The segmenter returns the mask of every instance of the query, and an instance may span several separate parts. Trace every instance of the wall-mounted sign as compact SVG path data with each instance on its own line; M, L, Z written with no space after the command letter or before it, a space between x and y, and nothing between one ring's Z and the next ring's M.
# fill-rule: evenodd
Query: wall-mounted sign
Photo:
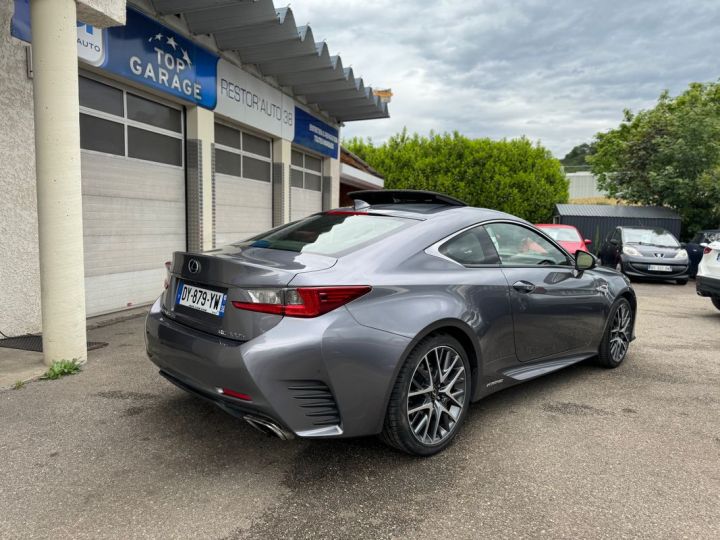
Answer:
M339 133L337 128L321 120L301 107L292 98L275 88L136 10L128 7L126 25L103 30L78 22L78 58L84 62L120 76L143 84L206 108L251 127L330 157L337 158L339 149ZM12 35L19 39L31 42L30 13L29 0L15 0L15 11L11 26Z
M126 25L107 29L107 60L102 67L109 71L210 109L216 106L216 80L218 56L196 45L191 41L152 19L128 7Z
M338 129L320 120L297 105L295 100L273 87L223 59L219 59L218 68L217 93L218 98L215 112L251 127L287 140L327 156L338 157Z
M215 112L237 121L284 139L292 140L294 135L294 100L285 94L225 60L221 59L218 64L217 87L217 104Z
M105 60L106 43L105 30L94 27L78 21L77 26L77 50L79 59L93 66L101 66ZM32 37L30 22L30 11L29 0L15 0L15 9L11 24L11 35L23 41L30 42Z
M216 81L218 56L208 51L163 25L133 9L128 8L126 25L103 30L78 22L78 58L84 62L212 110L216 103ZM28 0L15 0L15 10L11 26L12 35L25 41L31 42L30 9Z
M296 144L301 145L324 155L334 158L338 158L339 142L339 134L338 129L318 119L297 106L295 108L295 131L293 141Z

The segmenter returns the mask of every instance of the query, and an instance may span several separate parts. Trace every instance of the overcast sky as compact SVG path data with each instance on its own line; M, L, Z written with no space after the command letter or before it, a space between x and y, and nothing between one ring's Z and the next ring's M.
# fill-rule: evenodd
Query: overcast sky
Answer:
M462 1L340 0L299 0L291 4L298 26L310 22L316 40L326 40L331 54L341 54L344 66L352 65L368 86L392 88L391 119L347 123L342 137L370 136L379 143L406 126L410 132L458 131L471 137L511 138L523 135L540 141L560 157L577 144L590 140L595 133L618 125L624 108L636 109L651 107L664 88L678 94L690 81L716 81L720 75L720 0L466 0Z

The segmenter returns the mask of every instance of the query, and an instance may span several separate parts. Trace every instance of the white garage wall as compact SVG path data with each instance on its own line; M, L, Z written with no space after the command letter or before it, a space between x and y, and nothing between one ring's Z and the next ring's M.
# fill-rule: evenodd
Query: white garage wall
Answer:
M272 185L267 182L246 179L224 174L216 173L216 244L220 246L248 238L272 228Z
M164 275L164 262L171 259L173 251L185 249L185 195L184 172L182 168L82 150L83 211L86 289L86 308L89 316L110 312L134 305L151 302L161 293Z

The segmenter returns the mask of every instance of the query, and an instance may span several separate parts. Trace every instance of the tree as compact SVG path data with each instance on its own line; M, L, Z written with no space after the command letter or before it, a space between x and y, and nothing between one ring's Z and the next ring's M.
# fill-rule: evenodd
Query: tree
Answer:
M575 169L583 167L590 167L587 158L595 152L594 144L590 143L583 143L576 146L570 150L560 162L567 169Z
M460 199L471 205L496 209L517 215L533 222L547 221L551 218L554 204L568 201L568 183L562 172L560 164L547 149L524 138L510 140L470 139L457 133L439 135L431 133L429 137L410 135L404 130L381 145L375 145L370 139L364 140L356 138L344 142L344 146L361 157L385 177L385 187L389 189L415 189L441 192Z
M611 196L635 203L670 207L679 213L683 221L683 236L687 237L704 228L713 228L720 225L720 83L693 83L685 92L673 99L667 92L662 93L655 108L634 114L626 109L623 122L615 129L595 135L596 153L589 158L593 173L598 177L598 186Z

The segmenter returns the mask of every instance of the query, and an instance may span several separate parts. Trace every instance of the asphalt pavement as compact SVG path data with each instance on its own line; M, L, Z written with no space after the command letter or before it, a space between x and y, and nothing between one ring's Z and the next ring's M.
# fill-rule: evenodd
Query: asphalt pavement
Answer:
M707 299L696 297L692 281L686 287L669 284L636 284L639 300L638 336L621 368L607 371L585 363L505 391L474 404L454 445L430 460L414 458L392 451L373 438L336 441L282 441L265 436L207 403L185 394L161 378L144 354L141 317L92 330L88 339L109 342L109 347L92 352L82 373L55 381L37 381L21 389L0 391L0 538L190 538L237 539L313 538L720 538L720 313Z

